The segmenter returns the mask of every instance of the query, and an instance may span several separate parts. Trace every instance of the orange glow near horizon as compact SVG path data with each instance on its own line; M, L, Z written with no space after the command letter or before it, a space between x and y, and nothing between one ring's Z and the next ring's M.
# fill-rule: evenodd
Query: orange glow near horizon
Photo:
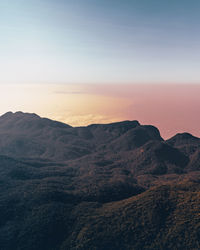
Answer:
M149 124L154 125L159 128L161 134L164 138L168 138L179 132L188 132L200 137L200 119L199 115L200 103L200 85L195 85L145 84L127 84L109 85L75 84L71 85L59 84L34 84L18 85L12 84L4 85L0 84L0 113L2 114L8 111L19 111L36 113L41 116L67 123L73 126L82 126L94 123L106 123L124 120L137 120L142 124Z

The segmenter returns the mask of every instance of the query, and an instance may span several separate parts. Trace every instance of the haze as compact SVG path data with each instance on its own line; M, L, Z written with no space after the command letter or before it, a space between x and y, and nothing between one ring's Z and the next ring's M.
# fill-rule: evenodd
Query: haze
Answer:
M87 125L93 123L106 123L123 120L137 120L144 124L151 124L156 126L160 129L162 137L167 138L179 132L189 132L200 137L200 132L199 128L200 122L199 114L200 101L199 97L200 91L200 85L160 85L156 84L152 85L131 84L115 85L93 85L95 84L79 85L52 84L46 85L33 84L31 85L0 85L0 101L1 99L0 113L3 114L9 110L14 111L23 110L21 111L37 113L41 116L61 121L74 126L78 126Z

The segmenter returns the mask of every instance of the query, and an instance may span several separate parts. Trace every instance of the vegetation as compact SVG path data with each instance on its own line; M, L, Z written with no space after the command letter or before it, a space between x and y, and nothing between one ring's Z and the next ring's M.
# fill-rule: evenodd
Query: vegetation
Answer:
M143 126L135 121L128 121L104 125L91 125L87 127L73 128L67 125L39 117L33 114L8 113L0 118L0 249L5 250L62 250L67 249L71 250L136 249L200 249L200 157L200 139L188 134L179 134L166 142L161 138L158 130L151 126Z

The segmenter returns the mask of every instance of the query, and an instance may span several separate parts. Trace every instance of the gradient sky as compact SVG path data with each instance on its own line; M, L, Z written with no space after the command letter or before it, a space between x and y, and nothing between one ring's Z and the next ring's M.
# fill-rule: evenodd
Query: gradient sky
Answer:
M8 111L18 111L33 112L43 116L62 121L75 126L93 123L102 123L122 120L126 119L137 120L144 124L151 124L157 126L165 138L169 137L178 132L188 131L200 137L200 120L198 116L200 108L200 11L200 0L57 0L0 0L0 115Z
M200 0L194 0L78 0L0 0L0 83L104 83L134 83L143 82L148 83L162 82L184 83L200 83L200 34L199 30L200 24Z

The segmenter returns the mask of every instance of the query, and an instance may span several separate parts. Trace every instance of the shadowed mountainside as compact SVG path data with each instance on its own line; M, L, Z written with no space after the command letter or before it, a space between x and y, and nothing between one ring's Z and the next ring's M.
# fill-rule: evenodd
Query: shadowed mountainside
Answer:
M199 221L200 167L200 139L186 133L178 134L166 141L162 139L157 128L148 125L141 125L136 121L126 121L109 124L95 124L84 127L72 127L62 123L39 117L38 115L19 112L15 113L9 112L0 117L0 249L6 250L37 249L41 250L70 249L190 249L199 249L200 227Z
M42 158L62 161L71 159L75 159L82 156L97 152L104 149L114 151L125 151L137 148L152 140L162 141L158 130L152 126L142 126L136 121L126 121L104 125L102 124L95 124L85 127L76 127L74 128L68 125L45 118L40 118L39 115L19 112L13 113L9 112L0 117L0 154L21 158Z

